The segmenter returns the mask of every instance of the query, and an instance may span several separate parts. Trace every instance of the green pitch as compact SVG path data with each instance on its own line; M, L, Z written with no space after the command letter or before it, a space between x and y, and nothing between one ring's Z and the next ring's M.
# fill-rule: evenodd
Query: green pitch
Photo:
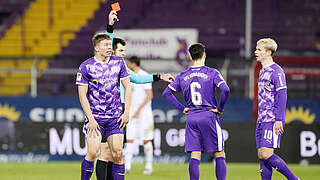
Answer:
M49 163L0 163L0 179L9 180L80 180L80 168L81 162L51 162ZM154 173L151 175L143 175L144 166L141 164L134 164L130 173L126 175L126 180L188 180L188 164L154 164ZM247 163L227 163L227 180L260 180L258 162L257 164ZM301 166L300 165L288 165L294 173L304 180L319 180L320 178L319 169L320 171L320 165ZM214 164L200 164L200 180L215 180L214 169ZM283 176L276 171L273 172L273 180L286 180ZM95 174L93 174L91 180L96 180Z

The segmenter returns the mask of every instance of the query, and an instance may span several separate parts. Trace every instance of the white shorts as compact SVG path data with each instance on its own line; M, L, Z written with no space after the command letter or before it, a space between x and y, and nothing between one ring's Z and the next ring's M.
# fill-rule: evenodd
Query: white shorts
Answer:
M130 118L129 122L127 126L126 133L126 139L129 140L134 140L138 139L147 140L152 140L154 136L154 122L152 113L151 114L147 114L143 115L142 113L139 117L140 118Z

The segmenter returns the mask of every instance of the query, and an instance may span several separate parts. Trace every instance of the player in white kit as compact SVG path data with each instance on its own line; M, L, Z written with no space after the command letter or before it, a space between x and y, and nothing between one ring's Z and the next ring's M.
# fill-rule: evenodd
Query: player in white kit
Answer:
M152 84L132 84L132 105L130 111L130 121L127 127L127 132L126 137L127 139L125 157L125 166L126 172L129 172L131 168L131 162L133 154L134 148L134 141L137 140L142 139L144 144L144 150L146 166L145 167L144 174L152 174L153 147L152 143L154 131L154 123L151 105L151 102L153 97L152 88ZM128 67L138 75L147 75L148 73L140 68L140 59L135 56L129 58L126 63Z

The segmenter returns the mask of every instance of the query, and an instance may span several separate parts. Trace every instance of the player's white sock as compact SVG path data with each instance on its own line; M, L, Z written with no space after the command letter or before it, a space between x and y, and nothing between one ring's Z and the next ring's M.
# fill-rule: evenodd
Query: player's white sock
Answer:
M131 167L131 163L133 155L134 145L134 143L128 143L127 141L126 146L125 161L125 169L128 171L130 171Z
M152 142L148 142L147 144L144 144L144 148L145 158L146 164L145 169L147 170L151 170L152 172L152 168L153 154L153 147Z

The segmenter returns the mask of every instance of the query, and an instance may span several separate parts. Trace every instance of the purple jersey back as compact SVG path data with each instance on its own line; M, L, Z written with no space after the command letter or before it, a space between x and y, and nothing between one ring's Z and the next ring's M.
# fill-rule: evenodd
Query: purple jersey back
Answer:
M88 91L87 96L93 116L96 118L115 118L120 117L122 111L122 107L120 97L120 79L129 77L130 75L128 71L124 61L121 57L115 56L111 56L108 62L102 62L98 61L93 57L87 60L81 64L78 71L76 80L76 84L81 85L88 85Z
M258 90L258 117L257 122L261 123L262 122L274 122L275 120L275 113L274 109L275 103L275 95L276 91L287 88L286 83L285 74L282 68L277 64L273 64L269 66L261 69L259 73Z
M168 87L175 91L182 91L183 95L188 107L205 106L212 108L217 108L216 93L215 88L220 86L221 84L225 82L223 78L220 73L216 69L205 66L193 66L188 69L177 76L174 82L171 83Z

